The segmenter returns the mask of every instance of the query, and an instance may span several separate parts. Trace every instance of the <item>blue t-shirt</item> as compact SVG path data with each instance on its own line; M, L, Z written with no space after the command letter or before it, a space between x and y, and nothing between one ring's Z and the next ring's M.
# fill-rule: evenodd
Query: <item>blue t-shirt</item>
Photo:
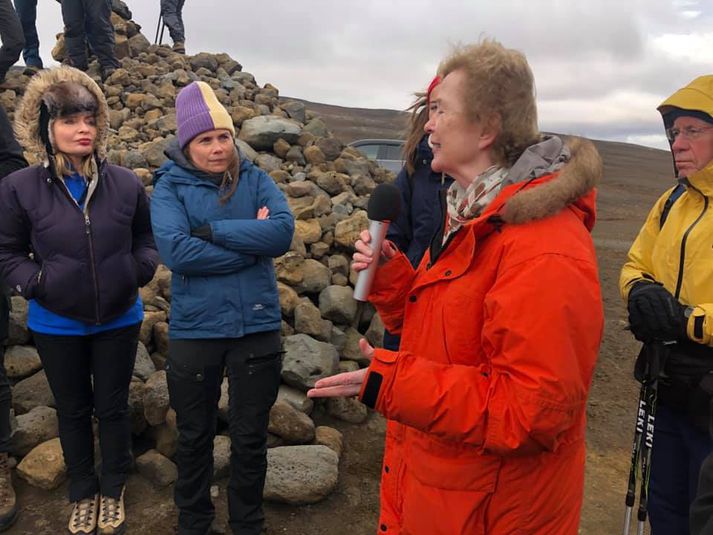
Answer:
M90 335L135 324L143 321L143 303L139 296L133 306L120 316L109 322L102 324L87 323L57 314L42 306L34 299L29 301L27 327L37 333L59 335ZM81 208L83 207L88 187L87 182L81 175L75 172L72 176L64 176L64 183L72 196Z

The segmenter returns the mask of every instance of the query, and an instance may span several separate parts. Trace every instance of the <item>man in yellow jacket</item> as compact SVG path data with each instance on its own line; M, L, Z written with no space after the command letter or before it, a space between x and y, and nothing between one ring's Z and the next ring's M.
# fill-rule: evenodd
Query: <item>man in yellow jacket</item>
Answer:
M645 343L656 341L675 341L659 382L659 393L651 472L649 509L653 535L689 534L689 507L695 497L700 467L704 459L713 449L713 442L708 432L713 391L713 74L698 78L676 92L659 106L673 154L678 184L662 195L653 207L630 250L620 278L620 287L623 298L627 300L631 330L636 338Z

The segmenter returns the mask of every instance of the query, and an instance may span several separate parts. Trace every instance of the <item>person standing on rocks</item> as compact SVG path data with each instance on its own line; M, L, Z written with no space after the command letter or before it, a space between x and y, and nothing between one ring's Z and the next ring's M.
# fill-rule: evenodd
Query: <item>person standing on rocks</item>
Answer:
M60 439L69 478L69 499L73 504L67 531L71 534L121 533L125 530L124 487L132 463L130 415L127 402L144 308L137 289L152 280L159 258L152 238L148 200L142 184L131 170L107 163L108 107L101 89L86 73L67 66L38 72L28 83L14 121L19 142L45 162L11 174L0 182L0 270L6 283L28 301L28 323L56 403ZM95 473L92 416L97 418L102 461L100 476Z
M266 444L269 413L277 395L281 374L281 314L273 259L289 250L294 231L294 219L284 197L270 176L240 156L235 143L233 121L208 84L195 81L182 89L176 100L177 137L165 151L169 159L156 173L151 205L153 230L161 257L172 272L172 302L169 329L169 351L166 369L171 406L175 411L179 434L176 455L178 479L175 485L175 501L179 511L178 534L208 533L215 515L209 492L213 476L213 442L216 430L220 392L226 369L229 383L229 427L231 442L231 473L228 488L229 521L234 535L259 535L263 526L262 496L266 473Z
M12 4L11 0L0 0L0 41L2 41L2 46L0 46L0 85L4 82L7 73L11 66L15 64L18 60L25 44L22 27L19 19Z
M9 331L9 321L10 301L6 286L0 279L0 532L7 530L15 522L17 515L16 497L12 482L11 470L9 463L9 454L11 443L11 434L10 413L12 397L10 384L6 372L4 361L5 342ZM3 107L0 105L0 181L9 174L28 166L22 151L15 138L12 127Z
M111 2L104 0L61 0L62 15L65 27L65 46L69 65L84 71L88 70L87 45L88 38L93 52L98 58L101 68L101 75L103 80L109 77L120 64L115 55L115 39L114 30L111 20ZM87 32L87 28L91 28L92 32Z
M602 334L603 314L596 259L591 233L595 219L595 186L602 173L602 163L592 143L575 137L566 143L554 136L544 136L538 131L533 75L523 54L486 39L474 45L456 49L439 67L440 83L430 102L431 114L425 126L433 152L432 169L454 177L444 203L440 227L417 269L387 239L379 252L372 253L368 229L357 242L352 267L361 272L378 256L379 264L369 297L389 330L402 336L399 352L372 348L364 338L360 342L361 353L372 362L367 368L322 379L308 393L309 397L356 396L388 418L381 486L379 533L421 535L486 534L575 535L578 531L584 483L586 403Z
M39 53L39 39L36 26L37 6L37 0L14 0L15 9L20 20L24 37L25 43L22 53L26 66L26 73L32 75L43 68L43 63Z
M713 441L709 433L713 395L713 156L713 74L696 79L674 93L658 107L671 148L678 183L662 195L653 207L630 250L620 278L620 291L628 306L630 329L636 339L644 343L671 342L662 377L658 378L658 394L652 455L649 500L649 516L653 534L687 534L689 529L689 509L695 496L700 468L706 456L713 451Z
M173 51L181 54L185 54L185 30L182 16L182 12L185 0L161 0L160 4L161 8L160 14L164 24L168 27L171 38L173 41Z
M440 81L440 77L435 77L430 84L426 93L417 94L417 99L411 107L412 113L404 147L404 155L405 165L396 178L394 183L401 193L401 208L398 218L389 226L386 237L405 253L414 268L418 266L432 238L438 227L440 214L437 208L439 204L441 192L445 192L453 180L442 173L435 172L430 168L433 155L428 142L428 136L424 134L424 127L429 118L429 99ZM385 331L383 345L385 349L398 350L400 337Z

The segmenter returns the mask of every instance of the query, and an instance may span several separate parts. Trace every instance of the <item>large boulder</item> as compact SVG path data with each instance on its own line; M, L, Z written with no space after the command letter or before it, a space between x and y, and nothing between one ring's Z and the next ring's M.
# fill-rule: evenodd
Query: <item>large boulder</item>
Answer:
M151 375L145 384L143 401L145 418L150 425L155 426L162 424L165 420L166 414L169 408L169 396L166 375L166 371L158 371Z
M8 378L17 380L27 377L37 372L43 367L38 353L35 347L31 346L21 346L11 346L6 350L4 364Z
M55 401L46 377L45 371L42 370L17 383L12 390L12 402L16 414L20 415L28 412L32 409L39 406L44 406L55 407Z
M17 467L17 474L32 485L47 490L53 490L63 483L66 478L66 467L62 450L59 438L54 438L35 447L24 457Z
M27 455L33 448L42 443L58 437L58 424L56 410L49 407L40 406L34 408L28 412L16 417L17 426L12 436L11 443L11 453L21 457Z
M293 120L274 116L259 116L243 121L239 135L239 139L244 141L257 151L272 149L275 142L281 138L289 144L296 144L301 131L300 125Z
M284 341L284 355L282 373L283 380L288 384L304 391L312 388L317 380L335 374L338 368L339 359L336 349L330 344L316 340L306 334L298 334L287 337Z
M322 445L307 445L303 446L286 446L273 448L268 450L268 466L264 494L266 500L295 505L316 503L328 496L336 487L338 479L338 465L339 457L332 449Z
M315 433L315 426L311 418L304 413L298 410L286 401L277 401L270 410L270 416L269 420L268 431L282 438L286 444L305 444L309 443L314 439Z
M155 450L150 450L145 453L136 459L136 466L139 473L145 478L158 487L167 487L176 481L178 476L176 465L169 459Z

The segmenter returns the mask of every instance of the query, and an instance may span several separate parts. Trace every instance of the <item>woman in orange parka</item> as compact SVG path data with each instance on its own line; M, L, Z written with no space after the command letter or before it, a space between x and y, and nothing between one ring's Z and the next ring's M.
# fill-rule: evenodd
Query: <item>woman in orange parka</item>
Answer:
M595 217L594 186L601 174L601 161L590 142L540 135L537 126L533 76L523 54L487 40L455 51L439 68L442 81L431 96L431 116L425 128L434 152L432 168L456 179L445 197L443 224L417 270L392 244L385 242L369 300L375 305L389 331L402 334L400 352L372 348L364 339L360 342L363 355L372 358L369 368L323 379L308 394L313 397L355 395L388 418L381 491L380 534L419 535L576 535L582 500L585 453L585 408L602 332L603 316L595 255L590 233ZM366 230L356 245L353 267L359 272L373 260Z

